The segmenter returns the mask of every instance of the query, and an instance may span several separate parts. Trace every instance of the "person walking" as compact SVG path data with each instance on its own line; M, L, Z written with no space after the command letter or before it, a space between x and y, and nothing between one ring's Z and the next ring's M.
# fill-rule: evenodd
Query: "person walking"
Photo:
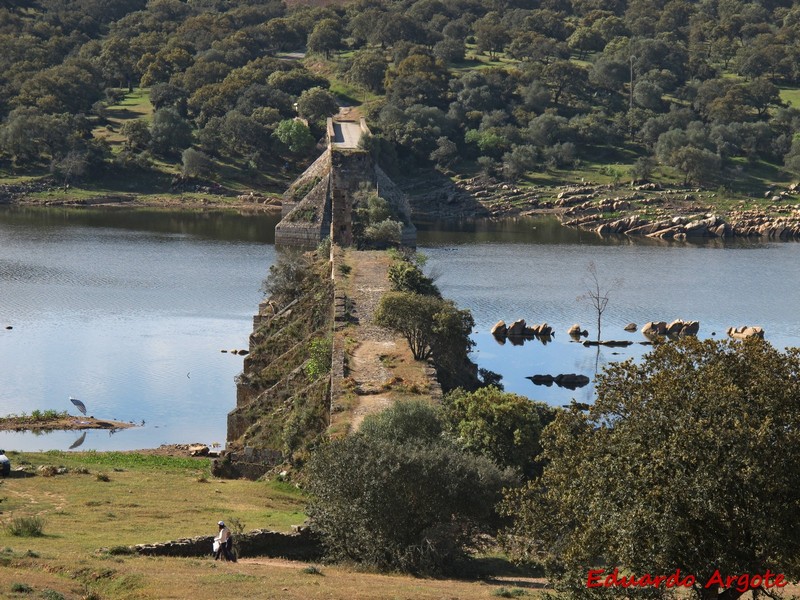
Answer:
M5 451L0 449L0 475L5 477L10 475L10 461L6 455L5 456Z
M235 561L231 551L233 542L230 530L227 527L223 521L218 522L219 531L216 537L214 538L215 560L218 560L222 555L226 561Z

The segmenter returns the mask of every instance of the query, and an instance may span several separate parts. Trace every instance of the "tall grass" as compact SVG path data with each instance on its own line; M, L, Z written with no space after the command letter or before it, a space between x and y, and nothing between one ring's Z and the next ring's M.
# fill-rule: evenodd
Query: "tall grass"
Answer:
M17 537L42 537L45 521L42 517L36 516L13 517L6 525L5 528L8 534Z

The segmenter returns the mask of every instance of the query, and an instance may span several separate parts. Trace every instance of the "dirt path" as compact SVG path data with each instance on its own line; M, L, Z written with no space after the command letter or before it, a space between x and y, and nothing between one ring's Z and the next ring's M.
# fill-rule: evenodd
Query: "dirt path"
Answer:
M391 288L386 274L390 262L385 252L358 252L350 281L349 293L353 306L353 314L359 322L353 336L357 344L349 360L349 375L355 383L355 391L358 397L351 420L351 431L357 431L366 416L387 408L392 402L390 393L386 393L386 388L392 376L384 364L385 357L398 353L398 345L389 333L373 323L374 314L382 295ZM348 258L354 257L356 253L348 253Z
M358 325L348 328L347 334L351 341L347 376L353 380L356 397L350 420L350 431L356 431L366 416L383 410L400 398L408 397L411 389L425 390L427 386L424 371L424 365L413 360L405 340L374 324L374 315L382 295L391 289L387 274L391 259L386 252L372 251L348 251L343 259L353 268L347 283L347 294L352 304L352 314Z

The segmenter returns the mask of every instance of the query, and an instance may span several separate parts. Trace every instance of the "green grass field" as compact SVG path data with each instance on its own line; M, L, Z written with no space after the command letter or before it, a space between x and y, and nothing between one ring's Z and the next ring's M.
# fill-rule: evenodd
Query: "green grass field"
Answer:
M783 102L788 104L792 107L796 108L800 108L800 88L780 88L780 97Z
M104 139L114 146L118 146L125 141L125 137L120 134L120 129L124 123L130 120L143 119L148 122L151 120L154 110L149 98L149 89L143 88L134 88L133 92L127 94L119 103L109 106L106 110L108 125L102 125L95 128L92 133L97 139Z
M497 596L497 589L526 586L526 597L538 598L541 582L529 579L534 573L515 569L503 557L489 556L475 562L474 576L496 576L491 582L477 580L429 579L359 572L348 567L318 566L321 575L302 571L307 564L245 557L237 563L219 563L210 558L156 558L105 552L100 549L215 534L217 520L239 518L246 529L267 528L283 531L305 520L306 496L291 483L217 479L210 476L208 460L145 455L134 453L66 452L8 453L14 467L27 464L33 472L39 465L67 466L67 474L51 476L12 477L0 480L0 598L53 598L111 600L140 600L245 598L301 600L310 599L438 598L485 599ZM21 537L10 534L6 525L18 517L40 517L44 523L41 537Z

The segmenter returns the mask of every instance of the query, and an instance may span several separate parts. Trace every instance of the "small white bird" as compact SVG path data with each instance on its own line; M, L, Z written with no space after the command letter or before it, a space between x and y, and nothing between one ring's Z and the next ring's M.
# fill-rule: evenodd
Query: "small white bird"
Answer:
M71 396L69 396L69 400L76 406L83 415L86 415L86 408L85 404L81 401Z

